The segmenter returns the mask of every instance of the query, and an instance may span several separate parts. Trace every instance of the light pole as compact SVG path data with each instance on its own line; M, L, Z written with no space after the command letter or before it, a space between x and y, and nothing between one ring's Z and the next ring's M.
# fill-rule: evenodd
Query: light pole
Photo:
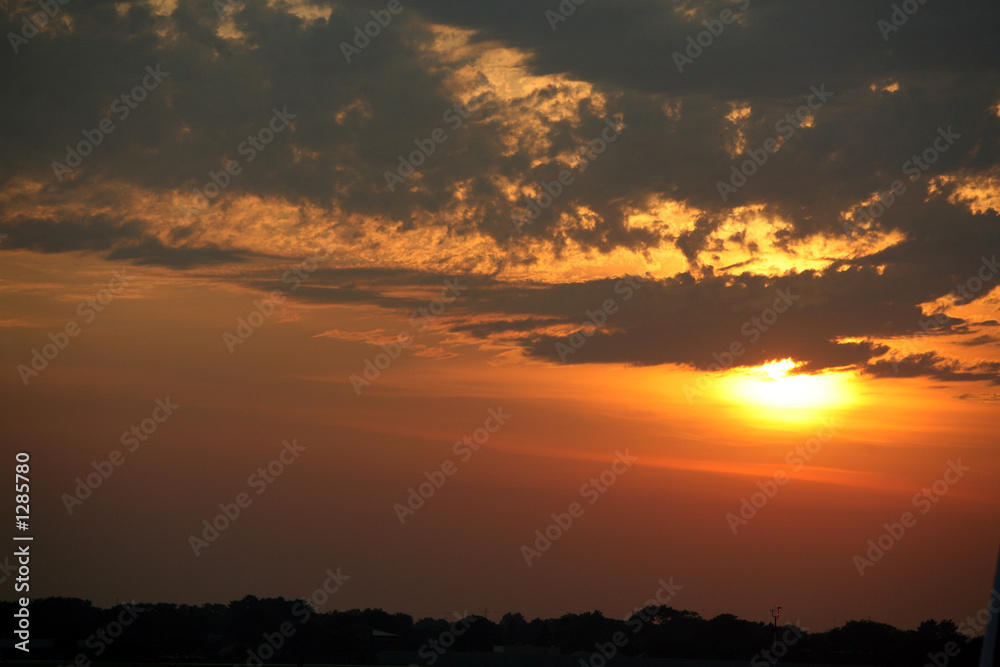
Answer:
M777 625L777 621L780 614L781 607L778 606L774 609L770 610L773 620L773 629L772 646L776 643Z

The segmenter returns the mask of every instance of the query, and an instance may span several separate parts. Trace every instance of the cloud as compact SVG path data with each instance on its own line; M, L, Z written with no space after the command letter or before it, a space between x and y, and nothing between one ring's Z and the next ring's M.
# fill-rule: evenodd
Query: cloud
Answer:
M19 129L7 137L0 183L19 175L54 183L50 165L105 116L117 124L73 176L76 186L102 179L149 190L202 188L232 159L243 167L220 195L228 200L250 193L393 221L403 229L444 223L455 233L480 233L505 246L520 244L509 217L522 208L525 197L574 162L569 157L601 133L608 117L621 117L627 128L524 233L557 246L570 242L605 251L618 247L649 248L673 237L689 258L707 242L706 233L737 206L759 203L789 222L788 239L840 231L838 213L884 188L908 158L931 144L940 126L954 126L964 139L932 166L936 175L961 170L974 174L995 163L1000 119L989 110L995 103L996 73L976 36L997 17L998 8L965 2L963 13L929 6L887 47L874 25L884 9L863 3L753 2L687 73L676 72L670 55L693 33L704 29L699 21L648 0L579 8L569 24L553 33L537 3L486 3L467 9L448 1L409 5L349 64L338 47L369 17L365 2L331 3L329 19L274 4L249 3L229 15L236 38L221 34L219 16L205 3L180 2L169 16L139 2L122 11L110 4L68 5L62 9L74 28L67 34L40 36L3 72L16 88L38 79L50 84L4 112L4 127ZM800 128L731 202L721 202L715 183L727 178L736 159L723 149L733 103L749 110L740 128L745 146L756 147L775 134L775 123L802 104L813 86L825 84L835 93L809 127ZM697 211L694 231L634 227L628 214L662 198L683 201ZM449 135L405 186L389 193L383 176L438 127ZM123 119L112 109L153 64L170 75ZM251 156L246 141L265 129L275 107L296 115L292 125ZM486 102L453 131L443 117L449 108L486 94ZM72 60L100 63L82 75L58 66ZM697 14L711 17L731 3L705 3ZM933 46L917 40L934 24ZM890 80L898 86L890 93L872 83Z
M919 304L935 294L922 291L904 274L898 278L912 291L908 300L895 300L903 286L872 291L869 287L885 277L876 268L844 266L835 271L803 273L771 278L749 274L696 278L689 274L663 280L607 279L557 285L510 283L486 276L462 276L457 279L469 288L451 305L441 327L460 335L461 342L521 349L535 359L552 362L644 365L673 364L709 370L739 344L741 351L726 367L754 366L789 357L801 362L798 373L847 368L865 369L873 377L928 375L940 379L993 379L996 371L988 364L962 369L936 357L906 359L905 374L882 359L891 349L880 341L921 333L922 312ZM407 316L433 299L447 275L401 271L320 269L295 296L319 304L369 303ZM331 331L321 335L378 343L385 334ZM245 283L262 291L281 288L277 278L265 281L255 274ZM572 337L580 340L586 330L586 343L569 355L561 354L557 345L571 345ZM960 318L950 318L950 332L972 336ZM948 286L943 278L937 290Z
M982 334L974 338L964 341L959 341L957 344L970 347L993 344L1000 342L1000 338L986 334Z
M1000 250L995 177L1000 149L999 70L990 48L1000 6L971 2L927 5L887 41L876 27L888 9L859 0L806 3L781 0L691 2L680 8L652 0L584 4L554 30L544 14L556 3L423 1L409 4L348 63L341 48L370 17L371 5L355 0L312 3L247 2L220 17L209 2L70 3L61 7L62 22L36 36L0 68L18 102L0 109L0 229L3 251L85 252L180 270L269 258L296 260L323 243L338 251L294 296L318 304L364 303L404 312L425 305L439 281L461 275L473 286L440 324L465 340L512 346L541 361L561 360L557 350L614 292L624 271L654 276L566 361L570 363L678 364L705 370L740 342L739 366L793 356L803 372L859 367L874 377L889 377L886 340L920 333L926 305L947 297L978 274L981 259ZM905 372L943 379L995 379L993 363L933 357L911 359ZM725 8L739 16L681 73L672 56ZM717 187L772 138L781 144L725 201ZM114 125L62 181L52 170L104 121ZM255 267L232 271L232 279L254 289L281 289L280 271L268 276ZM752 322L772 305L781 289L799 298L766 329ZM140 99L123 107L149 67L168 73ZM793 125L788 121L819 87L832 94ZM0 15L2 32L18 30L25 8L13 5ZM950 313L943 331L971 337L970 322ZM534 201L538 214L518 231L511 217L525 214ZM385 174L421 162L390 188ZM962 346L984 348L992 337L962 339ZM985 280L972 301L984 299L996 284ZM906 191L879 198L898 179ZM914 157L927 163L912 173Z
M942 381L953 382L986 381L992 385L1000 385L1000 362L981 362L970 364L964 364L954 359L946 359L934 352L928 352L894 360L881 360L867 366L864 370L866 374L876 377L912 377L925 376Z
M45 253L53 253L79 251L107 251L120 242L135 241L142 238L145 225L137 221L122 221L107 215L97 215L85 217L57 220L22 217L0 222L0 226L8 235L2 247L6 251L22 249Z
M246 254L235 250L220 249L212 244L208 244L196 247L166 246L156 238L148 238L136 244L117 247L105 256L110 260L132 260L139 265L156 265L179 269L216 264L240 262L247 260Z
M955 397L959 400L987 402L1000 402L1000 392L995 392L993 393L965 394Z

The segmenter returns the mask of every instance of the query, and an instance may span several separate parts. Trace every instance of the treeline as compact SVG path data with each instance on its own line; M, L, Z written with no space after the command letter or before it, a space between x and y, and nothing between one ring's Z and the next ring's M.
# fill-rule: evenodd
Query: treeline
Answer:
M5 659L54 659L76 667L89 667L90 662L214 662L255 667L270 663L378 664L380 651L413 651L421 665L448 665L457 652L493 652L495 646L528 647L554 647L550 651L579 658L579 667L603 667L607 659L622 657L714 659L745 661L757 667L784 662L902 666L971 667L977 664L982 639L966 637L952 621L924 621L916 630L903 630L875 621L852 621L827 632L810 632L790 626L778 626L776 638L771 624L743 620L727 613L707 620L695 612L663 606L639 610L627 620L609 618L597 611L528 621L519 613L505 613L498 623L480 616L414 620L410 615L374 609L317 612L304 601L249 596L225 605L126 604L103 610L86 600L58 597L41 599L30 602L32 654L3 648ZM16 609L13 602L0 602L1 615L9 619Z

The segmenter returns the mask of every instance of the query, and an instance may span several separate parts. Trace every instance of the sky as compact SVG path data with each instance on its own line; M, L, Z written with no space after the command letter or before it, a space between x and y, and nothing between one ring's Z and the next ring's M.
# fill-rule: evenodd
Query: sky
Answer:
M389 1L0 0L3 102L0 106L0 429L4 460L30 458L31 595L199 604L256 596L312 597L333 570L349 577L320 610L374 607L421 616L520 611L530 618L596 610L621 618L653 596L663 580L679 585L674 607L767 621L775 604L789 621L820 631L863 617L910 629L929 618L960 621L986 607L1000 540L1000 264L1000 70L994 38L1000 10L994 3L847 0ZM17 597L5 568L2 596Z

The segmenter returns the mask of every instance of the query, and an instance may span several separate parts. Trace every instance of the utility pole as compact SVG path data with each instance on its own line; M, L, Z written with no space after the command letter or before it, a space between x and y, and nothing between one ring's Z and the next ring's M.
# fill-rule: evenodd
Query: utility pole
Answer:
M772 646L776 644L777 626L777 621L780 614L781 607L776 605L776 608L770 610L773 620L773 631Z

